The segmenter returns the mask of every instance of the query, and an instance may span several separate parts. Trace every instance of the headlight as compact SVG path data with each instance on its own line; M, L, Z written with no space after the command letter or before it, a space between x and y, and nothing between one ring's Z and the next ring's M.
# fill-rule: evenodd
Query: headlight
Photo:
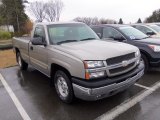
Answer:
M85 79L91 79L98 78L106 76L106 71L105 70L93 72L92 72L88 69L93 69L105 67L103 61L84 61L84 65L86 70L85 75Z
M160 52L160 46L156 45L147 45L155 52Z
M89 69L96 68L104 67L104 65L103 61L84 61L85 69Z
M136 53L135 51L135 56L138 57L140 56L140 51L138 49Z
M97 72L86 72L85 75L85 79L91 79L98 78L106 76L106 72L104 71L99 71Z

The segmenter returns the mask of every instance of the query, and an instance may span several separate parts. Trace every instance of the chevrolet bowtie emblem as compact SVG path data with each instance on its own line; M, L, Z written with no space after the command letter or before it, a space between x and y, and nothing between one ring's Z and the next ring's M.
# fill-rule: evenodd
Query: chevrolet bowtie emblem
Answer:
M127 61L122 61L122 66L125 67L130 63Z

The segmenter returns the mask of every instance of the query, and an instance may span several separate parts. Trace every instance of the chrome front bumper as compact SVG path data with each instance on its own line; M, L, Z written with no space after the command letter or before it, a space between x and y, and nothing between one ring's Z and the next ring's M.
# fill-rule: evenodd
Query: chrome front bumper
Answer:
M144 70L142 70L135 75L134 76L127 79L122 82L118 83L116 83L105 86L97 88L86 88L78 85L74 83L72 84L73 86L74 93L76 97L84 100L93 101L107 97L114 95L126 89L130 86L132 85L143 76L144 72Z

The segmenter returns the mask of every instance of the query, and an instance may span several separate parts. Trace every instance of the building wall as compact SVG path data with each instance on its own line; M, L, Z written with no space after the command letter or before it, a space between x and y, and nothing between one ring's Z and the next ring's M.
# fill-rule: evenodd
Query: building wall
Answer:
M6 25L2 25L1 27L0 25L0 30L12 32L14 32L14 29L12 25L8 25L8 28ZM9 27L9 31L8 29Z

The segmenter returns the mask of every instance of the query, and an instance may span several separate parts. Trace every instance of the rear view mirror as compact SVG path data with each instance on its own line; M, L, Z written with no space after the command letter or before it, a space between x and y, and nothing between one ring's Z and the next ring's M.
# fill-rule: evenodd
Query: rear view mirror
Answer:
M151 31L148 31L146 34L149 36L155 35L155 33Z
M46 46L46 44L45 40L41 37L35 37L37 38L33 38L31 41L33 45L42 45Z

